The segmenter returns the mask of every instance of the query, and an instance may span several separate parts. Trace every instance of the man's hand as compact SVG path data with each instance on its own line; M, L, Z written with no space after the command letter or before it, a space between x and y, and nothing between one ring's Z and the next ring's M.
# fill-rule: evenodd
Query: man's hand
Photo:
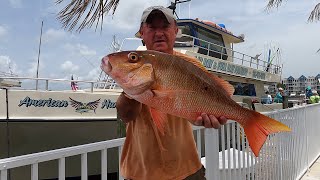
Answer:
M206 113L202 113L201 116L199 116L193 124L197 126L203 126L207 128L212 128L219 129L221 126L222 125L226 124L227 120L224 116L217 118L215 116L211 115L208 116Z

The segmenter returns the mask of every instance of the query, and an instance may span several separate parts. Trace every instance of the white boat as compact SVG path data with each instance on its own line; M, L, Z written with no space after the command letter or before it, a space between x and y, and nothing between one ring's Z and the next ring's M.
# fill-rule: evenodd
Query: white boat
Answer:
M5 80L36 80L45 82L45 88L41 90L30 90L15 88L0 89L0 159L43 151L117 138L118 138L118 126L115 105L116 100L122 90L118 88L107 78L101 82L78 81L78 83L88 83L92 86L87 90L80 91L64 90L57 91L49 90L50 82L64 82L71 83L70 80L36 78L1 77ZM234 44L245 42L243 36L236 36L222 26L208 21L202 21L198 19L178 19L179 33L175 47L177 51L198 58L209 71L230 82L235 88L234 100L245 106L252 108L252 101L260 98L264 93L264 85L279 83L282 70L281 64L271 64L258 58L233 50ZM52 170L57 164L49 163L44 165L44 173L39 175L39 179L48 179L56 177L57 172ZM259 111L268 111L282 108L282 104L263 105L256 102L255 109ZM72 162L67 167L67 177L79 176L80 168L72 168ZM91 164L97 163L94 158L89 160L90 167L89 175L99 174L100 170ZM118 162L118 156L113 156L116 150L112 153L108 153L108 162ZM117 164L108 166L108 172L117 172ZM19 176L19 171L15 171L11 176ZM137 50L144 50L145 46L140 46ZM27 170L22 168L21 172ZM80 161L80 158L73 161Z

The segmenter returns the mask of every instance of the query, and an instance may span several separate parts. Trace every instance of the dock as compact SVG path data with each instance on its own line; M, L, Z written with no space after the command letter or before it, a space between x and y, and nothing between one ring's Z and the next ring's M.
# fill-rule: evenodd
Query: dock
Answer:
M301 179L302 180L319 180L320 178L320 158L317 159L317 160L310 168L306 173Z

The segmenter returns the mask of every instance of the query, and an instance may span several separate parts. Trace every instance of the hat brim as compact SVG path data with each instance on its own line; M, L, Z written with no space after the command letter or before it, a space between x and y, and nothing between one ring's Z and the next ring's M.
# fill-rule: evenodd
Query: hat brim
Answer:
M135 37L140 38L141 38L141 34L139 30L138 32L135 33Z

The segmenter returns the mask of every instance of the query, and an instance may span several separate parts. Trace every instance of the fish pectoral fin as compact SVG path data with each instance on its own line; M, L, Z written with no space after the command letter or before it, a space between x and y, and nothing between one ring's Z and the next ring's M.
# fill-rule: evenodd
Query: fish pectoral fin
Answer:
M151 107L150 108L150 113L154 123L156 126L159 132L163 135L165 134L165 126L168 122L167 123L167 118L166 113L161 112Z
M180 96L184 94L195 93L195 91L185 90L158 90L154 89L156 90L152 90L154 97L165 98L173 98L179 95Z

